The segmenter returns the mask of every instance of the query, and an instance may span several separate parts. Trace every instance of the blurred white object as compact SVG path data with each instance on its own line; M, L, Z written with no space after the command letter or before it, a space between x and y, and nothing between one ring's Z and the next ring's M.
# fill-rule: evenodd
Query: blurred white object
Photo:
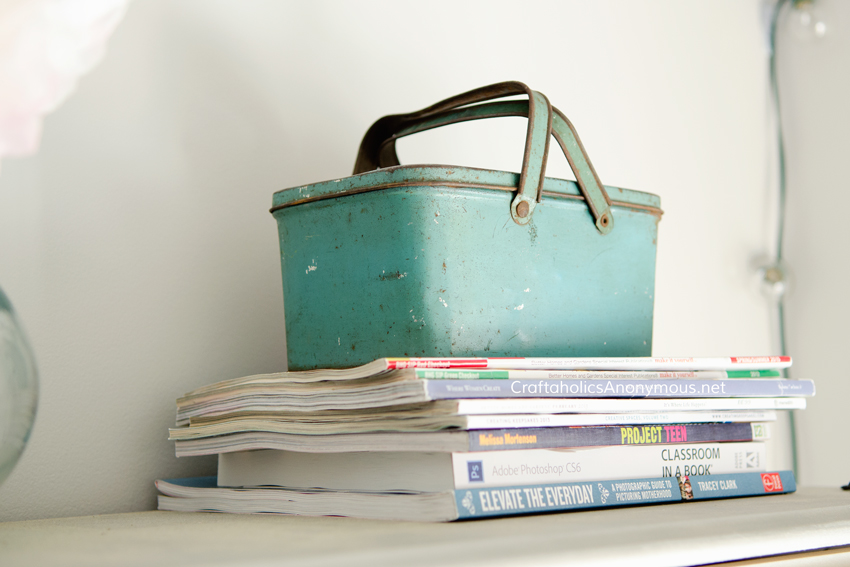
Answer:
M826 36L829 28L827 21L831 19L824 13L823 2L818 2L815 0L792 0L790 9L787 15L787 27L792 34L799 40L807 41L823 39Z
M39 143L43 116L57 108L72 92L79 77L93 68L103 56L106 41L125 13L129 0L0 0L0 159L9 156L26 156L36 151Z
M43 115L57 108L73 90L79 76L92 69L103 56L106 41L126 10L128 0L0 0L0 159L6 156L24 156L34 153L38 149ZM0 288L0 485L11 472L25 447L35 418L38 395L37 375L34 357L13 312L11 304Z

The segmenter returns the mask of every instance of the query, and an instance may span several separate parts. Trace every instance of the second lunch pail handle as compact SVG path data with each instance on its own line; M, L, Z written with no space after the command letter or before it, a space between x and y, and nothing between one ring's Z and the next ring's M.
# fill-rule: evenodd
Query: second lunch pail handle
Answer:
M380 154L383 143L408 127L439 114L473 104L505 97L524 94L528 96L528 128L518 191L511 205L511 216L516 223L523 225L529 222L542 190L552 127L552 108L547 98L540 93L532 90L521 82L504 82L477 89L455 96L413 113L386 116L373 123L362 140L354 168L354 175L381 168Z
M545 96L518 82L507 82L477 89L451 98L414 113L387 116L380 119L368 130L361 144L353 173L357 174L381 168L400 165L395 148L396 139L415 133L445 125L471 120L507 116L530 117L522 170L517 194L511 205L512 219L520 225L530 221L536 202L541 200L548 149L548 134L554 135L569 163L600 234L608 234L613 228L613 218L610 208L611 202L572 124L559 110L552 108ZM481 104L474 104L517 94L528 94L528 101L511 101ZM546 138L541 140L546 122ZM549 116L544 121L544 112Z

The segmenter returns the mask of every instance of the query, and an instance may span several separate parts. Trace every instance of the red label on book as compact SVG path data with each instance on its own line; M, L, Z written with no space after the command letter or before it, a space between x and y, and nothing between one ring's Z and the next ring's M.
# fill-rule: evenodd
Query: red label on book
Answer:
M777 363L786 363L791 361L791 356L763 356L761 357L731 357L730 359L733 364L740 363L748 364Z
M416 358L400 359L387 359L388 363L388 369L425 368L444 368L448 369L455 368L487 368L487 359L483 358L463 359L459 358L449 359L438 359Z
M778 492L783 490L781 479L779 473L763 473L761 476L765 492Z

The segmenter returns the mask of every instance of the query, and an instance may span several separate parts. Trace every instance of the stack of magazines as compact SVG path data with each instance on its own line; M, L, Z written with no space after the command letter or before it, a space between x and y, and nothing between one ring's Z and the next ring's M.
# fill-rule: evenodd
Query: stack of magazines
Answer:
M160 510L347 516L378 519L440 521L581 509L794 492L793 472L767 470L766 439L779 410L805 409L806 397L815 394L810 380L786 380L779 373L791 364L790 357L650 358L384 358L357 368L276 373L228 380L195 390L177 400L177 426L169 431L179 457L218 454L218 477L158 480Z

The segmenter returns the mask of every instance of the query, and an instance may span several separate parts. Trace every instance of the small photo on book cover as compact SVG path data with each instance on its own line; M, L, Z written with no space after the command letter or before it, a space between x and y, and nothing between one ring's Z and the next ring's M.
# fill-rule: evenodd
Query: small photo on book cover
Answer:
M469 482L484 482L483 473L483 461L467 461L467 466Z
M690 480L688 476L678 476L678 481L681 494L683 500L692 500L694 496Z

